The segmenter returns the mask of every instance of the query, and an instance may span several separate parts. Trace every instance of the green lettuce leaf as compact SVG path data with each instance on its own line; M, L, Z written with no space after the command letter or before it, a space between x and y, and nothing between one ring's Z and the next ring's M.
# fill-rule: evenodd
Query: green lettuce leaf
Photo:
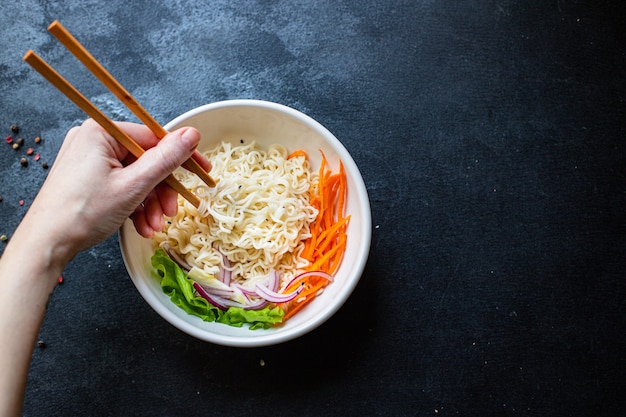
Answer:
M278 307L272 308L268 307L258 310L246 310L240 307L230 307L225 311L219 309L200 296L196 296L192 280L188 278L186 274L162 249L158 249L151 258L152 265L161 279L161 286L164 293L168 295L173 303L188 313L208 322L217 322L237 327L241 327L248 322L250 330L271 328L274 324L282 322L284 312Z

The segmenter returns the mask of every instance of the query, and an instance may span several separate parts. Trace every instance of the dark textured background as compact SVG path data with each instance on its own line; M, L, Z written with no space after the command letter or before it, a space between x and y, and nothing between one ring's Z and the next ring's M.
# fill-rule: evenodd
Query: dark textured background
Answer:
M115 119L135 120L46 30L47 25L57 18L163 123L197 105L225 99L252 98L278 102L305 112L325 125L343 142L361 168L371 199L374 231L369 264L352 298L328 323L301 339L269 348L237 349L203 343L173 328L154 313L134 289L121 260L116 236L79 256L65 269L65 283L57 289L40 335L47 348L35 350L26 395L25 416L295 416L446 416L624 415L626 305L625 300L626 106L624 13L619 1L477 1L268 0L248 1L66 1L4 0L0 5L0 130L8 135L10 123L19 123L28 145L39 134L41 160L23 168L18 162L24 151L0 144L0 232L10 236L44 179L43 160L52 163L66 131L85 116L20 59L32 47Z

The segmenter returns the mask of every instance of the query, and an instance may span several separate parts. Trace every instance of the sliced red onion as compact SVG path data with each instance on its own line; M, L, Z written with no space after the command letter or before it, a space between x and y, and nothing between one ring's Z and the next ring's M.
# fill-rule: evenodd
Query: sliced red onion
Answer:
M300 294L302 288L298 288L298 289L290 293L278 293L268 288L256 283L255 289L256 287L257 294L268 301L276 303L280 303L287 302L292 300Z
M326 279L330 282L332 283L334 281L334 277L331 275L325 272L321 271L307 271L309 272L302 273L294 277L285 287L286 289L290 286L295 282L300 279L305 278L309 276L319 276Z
M169 257L176 263L185 271L188 272L191 270L191 266L176 252L166 243L164 243L163 248Z
M259 298L255 301L253 301L247 304L242 306L244 309L251 310L255 310L263 308L269 304L270 303L266 300L262 298Z
M275 270L271 269L268 275L267 280L267 288L271 289L272 291L277 292L279 287L280 281L277 273ZM252 290L238 283L234 283L230 286L235 287L242 291L246 295L259 296L256 290Z
M222 310L226 310L231 306L244 308L250 310L260 309L270 304L265 298L259 298L255 291L253 294L258 298L255 300L251 300L246 295L246 298L249 302L243 304L230 299L221 295L214 294L211 289L210 293L205 287L194 281L193 286L201 297L205 299L214 306Z
M233 286L240 290L245 296L258 296L257 292L249 289L240 284L236 283L234 283Z
M240 307L251 310L260 309L266 306L270 303L282 303L294 300L302 292L302 286L289 293L281 293L277 292L280 284L280 280L276 271L272 269L267 280L267 286L259 283L256 284L254 290L249 289L237 283L231 283L230 289L218 288L204 286L199 283L194 281L193 285L200 296L204 298L212 305L222 310L226 310L232 306ZM333 282L333 276L321 271L311 271L297 275L286 287L288 287L298 280L310 276L319 276ZM246 300L245 304L232 299L236 292L240 292Z
M236 292L232 289L220 289L207 286L205 286L196 281L206 292L212 295L225 298L229 298L233 296Z
M271 291L277 292L279 288L280 280L277 272L273 269L271 269L269 275L268 285L267 288L273 290Z
M198 283L194 281L193 285L196 290L201 297L205 299L211 304L216 307L222 310L227 310L227 306L223 305L226 303L222 303L219 301L222 301L219 297L211 295Z
M223 262L224 266L223 268L220 268L220 274L219 274L221 281L225 283L226 285L230 285L232 278L231 264L227 256L222 253L222 252L218 250L218 252L222 257Z
M196 290L201 297L206 299L210 303L216 307L222 310L226 310L230 307L240 307L246 309L260 308L261 303L257 302L250 304L244 304L222 296L210 293L203 287L198 283L194 281L193 285Z

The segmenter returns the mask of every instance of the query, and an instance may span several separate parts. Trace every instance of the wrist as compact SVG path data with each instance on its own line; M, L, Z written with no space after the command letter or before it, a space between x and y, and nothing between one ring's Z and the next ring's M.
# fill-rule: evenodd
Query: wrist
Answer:
M22 265L38 265L42 270L47 271L52 275L58 276L69 262L79 251L78 246L67 231L71 229L71 225L63 225L46 211L39 211L37 205L33 205L26 214L11 238L3 256L10 256L13 262Z

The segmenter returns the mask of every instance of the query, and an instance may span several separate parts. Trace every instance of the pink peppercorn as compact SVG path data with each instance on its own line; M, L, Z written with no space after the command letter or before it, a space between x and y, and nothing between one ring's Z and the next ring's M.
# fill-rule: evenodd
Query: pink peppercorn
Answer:
M6 142L10 144L11 142L12 144L13 140L12 135L11 137L10 135L6 137Z

